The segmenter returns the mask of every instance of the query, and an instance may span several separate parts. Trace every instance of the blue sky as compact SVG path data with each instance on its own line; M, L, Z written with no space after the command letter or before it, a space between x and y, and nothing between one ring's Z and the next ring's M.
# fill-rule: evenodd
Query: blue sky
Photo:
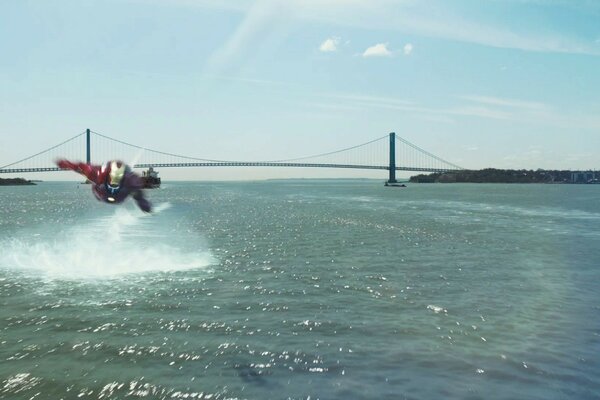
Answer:
M0 165L38 152L88 128L136 144L178 154L209 158L254 160L292 158L339 149L380 137L391 131L429 151L466 168L600 168L600 2L557 0L420 1L414 0L140 0L66 1L3 1L0 5ZM163 177L203 179L344 176L380 177L381 172L325 170L283 171L260 169L161 170Z

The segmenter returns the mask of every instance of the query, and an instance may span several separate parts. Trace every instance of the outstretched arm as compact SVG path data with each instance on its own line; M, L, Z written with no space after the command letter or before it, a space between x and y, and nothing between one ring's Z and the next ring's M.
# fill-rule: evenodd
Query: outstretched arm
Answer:
M80 162L72 162L68 160L64 159L60 159L56 161L56 164L59 168L72 170L86 176L90 181L97 182L100 172L100 167L93 165Z

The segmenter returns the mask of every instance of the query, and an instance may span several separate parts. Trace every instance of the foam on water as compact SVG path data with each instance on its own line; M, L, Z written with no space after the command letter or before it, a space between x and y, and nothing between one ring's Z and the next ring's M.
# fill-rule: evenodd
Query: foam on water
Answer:
M165 234L169 229L168 218L160 218L160 214L170 208L169 202L157 206L153 214L144 214L137 210L120 207L111 215L70 227L62 231L17 238L3 241L0 257L0 268L20 270L24 272L35 272L49 277L61 279L81 279L116 276L154 271L173 271L207 267L215 261L208 250L198 250L198 243L203 241L198 237L186 238L194 243L193 250L185 249L181 246L182 241L181 232L176 239Z

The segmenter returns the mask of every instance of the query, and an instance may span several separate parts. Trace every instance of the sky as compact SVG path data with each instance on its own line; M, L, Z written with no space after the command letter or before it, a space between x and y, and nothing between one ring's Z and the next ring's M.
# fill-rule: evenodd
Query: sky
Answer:
M31 1L0 1L0 166L38 152L88 129L134 144L171 153L211 159L266 160L294 158L331 151L370 141L391 132L463 168L564 169L600 169L600 2L593 0L74 0ZM162 178L212 180L320 177L350 177L385 178L385 171L248 168L162 169Z

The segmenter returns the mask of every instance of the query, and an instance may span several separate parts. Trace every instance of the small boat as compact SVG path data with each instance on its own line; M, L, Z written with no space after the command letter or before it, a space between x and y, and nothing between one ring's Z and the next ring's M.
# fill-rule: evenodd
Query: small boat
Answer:
M395 183L385 182L385 186L398 187L406 187L406 185L402 183Z

